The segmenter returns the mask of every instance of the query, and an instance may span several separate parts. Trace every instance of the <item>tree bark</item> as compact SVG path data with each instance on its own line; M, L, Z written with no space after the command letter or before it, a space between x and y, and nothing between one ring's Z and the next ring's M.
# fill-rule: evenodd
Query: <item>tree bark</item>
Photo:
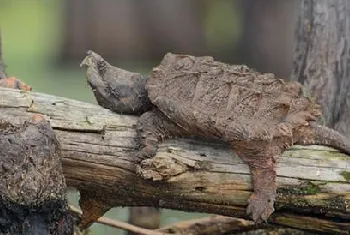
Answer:
M316 99L318 103L322 104L325 121L327 125L350 137L350 98L350 79L349 75L350 67L349 59L350 47L350 3L346 0L302 0L299 4L299 11L298 24L296 34L296 44L294 56L294 67L291 79L306 85Z
M222 216L212 216L208 217L179 222L179 223L169 225L161 228L157 230L163 232L173 234L182 234L201 235L224 234L241 232L244 231L255 230L256 226L254 222L230 217ZM270 229L273 226L267 225L263 225Z
M62 149L63 170L68 186L79 188L81 195L81 205L84 212L83 223L88 224L96 219L113 206L147 206L212 213L246 218L245 208L252 189L248 166L226 146L220 143L208 142L193 139L168 141L162 144L156 157L139 162L131 156L137 147L135 127L138 117L134 116L119 115L95 105L33 92L23 92L0 87L0 120L18 124L29 119L36 113L42 114L49 120L56 133ZM319 232L328 232L342 234L349 234L350 226L350 157L331 149L319 146L297 146L288 151L285 151L279 162L277 173L278 195L275 212L270 219L271 223Z
M1 31L1 27L0 30L0 79L7 78L7 75L5 69L5 65L3 61L2 52L2 44Z

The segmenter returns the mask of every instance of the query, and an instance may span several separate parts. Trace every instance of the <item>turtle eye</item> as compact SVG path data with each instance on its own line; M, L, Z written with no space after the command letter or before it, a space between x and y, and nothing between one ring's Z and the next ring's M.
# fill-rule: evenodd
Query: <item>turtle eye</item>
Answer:
M177 64L176 62L175 68L179 70L179 69L190 70L194 65L193 57L192 59L190 56L185 56L187 57L184 57L177 61Z
M102 60L103 61L98 61L97 63L97 67L98 71L101 76L105 73L106 69L107 65L106 67L106 62Z

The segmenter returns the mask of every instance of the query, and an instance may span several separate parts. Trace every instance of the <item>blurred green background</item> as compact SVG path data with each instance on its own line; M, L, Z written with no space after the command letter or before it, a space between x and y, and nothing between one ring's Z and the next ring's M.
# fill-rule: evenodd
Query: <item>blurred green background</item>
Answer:
M58 56L61 43L62 13L63 9L62 2L58 0L42 1L44 0L2 0L0 3L0 16L3 53L3 58L6 65L6 71L9 76L15 76L33 87L35 91L57 95L95 103L95 99L86 83L83 71L79 67L79 61L63 65L57 65ZM203 216L203 214L182 212L167 210L163 210L162 215L161 224L163 225L196 217ZM93 234L123 234L123 231L114 229L103 225L95 224L90 228ZM123 221L127 221L128 217L128 212L127 208L115 208L104 215L111 218L116 218ZM73 191L68 194L71 201L77 205L78 201L78 193ZM144 71L151 68L139 67L134 69ZM86 55L82 54L81 59Z
M188 0L166 1L116 1L102 0L98 1L84 0L0 0L0 25L2 37L3 57L8 75L16 77L31 85L35 91L96 103L86 82L83 72L79 65L87 49L92 49L124 68L137 72L146 73L159 62L161 58L167 51L180 52L197 55L214 55L216 59L234 63L244 63L263 71L274 72L283 76L288 76L291 68L291 47L290 36L293 32L292 21L280 21L279 17L287 18L293 15L290 1L269 0L265 1L254 0L238 1ZM189 213L166 210L162 210L162 225L205 215L197 213ZM107 213L106 216L124 221L128 219L128 210L124 208L116 208ZM93 234L123 234L106 226L94 224L91 228ZM76 204L78 200L77 192L69 192L69 198Z
M86 83L83 71L79 67L79 62L63 66L56 66L58 52L60 44L60 30L62 26L62 22L60 18L62 15L62 1L24 0L2 0L0 4L0 16L3 52L3 55L6 66L6 70L9 76L16 76L32 86L35 91L57 95L95 103L95 99ZM163 210L162 225L200 216L202 214ZM123 234L121 230L117 230L103 225L95 224L91 227L92 234ZM127 208L115 208L108 212L105 216L112 218L116 218L123 221L127 221L128 217L128 212ZM76 192L69 192L69 199L77 205L78 201L78 197ZM81 54L82 60L85 54ZM148 68L141 68L145 70Z
M93 97L86 84L78 62L71 66L61 67L57 67L55 63L60 49L62 20L62 2L58 0L51 0L47 1L39 0L19 0L17 1L5 0L0 1L0 25L2 34L3 54L4 60L7 67L6 70L9 76L16 76L32 86L36 91L43 92L60 96L65 96L90 102L94 102Z

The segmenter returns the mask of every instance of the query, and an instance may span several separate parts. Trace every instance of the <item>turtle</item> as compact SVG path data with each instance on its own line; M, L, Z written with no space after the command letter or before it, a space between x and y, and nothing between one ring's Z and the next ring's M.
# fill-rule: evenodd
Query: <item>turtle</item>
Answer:
M314 144L327 145L338 149L345 153L350 154L350 141L341 134L323 125L319 125L318 121L322 115L321 108L307 93L302 85L297 82L286 81L278 78L273 73L260 73L244 65L231 65L216 61L211 56L203 56L197 57L189 55L167 53L159 65L153 69L149 76L144 77L137 73L129 72L111 65L99 55L89 50L81 65L87 67L86 74L88 83L91 87L99 105L121 114L140 115L137 126L137 130L140 141L140 148L136 155L142 159L156 155L159 143L167 139L187 136L223 141L233 148L239 156L249 165L254 191L248 200L247 213L257 224L266 221L273 212L276 198L276 166L281 153L295 144L309 145Z

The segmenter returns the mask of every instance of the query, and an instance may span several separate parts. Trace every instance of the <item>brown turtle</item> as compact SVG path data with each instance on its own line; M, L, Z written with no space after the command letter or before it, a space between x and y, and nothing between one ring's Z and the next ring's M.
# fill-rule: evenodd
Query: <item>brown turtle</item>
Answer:
M287 82L277 78L271 73L259 73L243 65L230 65L215 61L210 57L197 57L186 55L167 54L158 67L154 68L148 78L112 66L96 53L89 51L82 64L87 66L87 79L99 104L116 112L128 114L142 114L138 122L138 128L141 145L138 155L142 157L150 157L156 154L158 143L169 138L188 136L195 136L224 141L231 145L242 159L248 163L251 171L254 192L250 197L247 211L256 223L267 220L274 210L273 206L276 196L276 166L278 158L284 150L295 144L315 144L328 145L350 154L350 142L339 133L324 126L317 125L316 121L321 115L321 107L304 94L302 85L296 82Z

